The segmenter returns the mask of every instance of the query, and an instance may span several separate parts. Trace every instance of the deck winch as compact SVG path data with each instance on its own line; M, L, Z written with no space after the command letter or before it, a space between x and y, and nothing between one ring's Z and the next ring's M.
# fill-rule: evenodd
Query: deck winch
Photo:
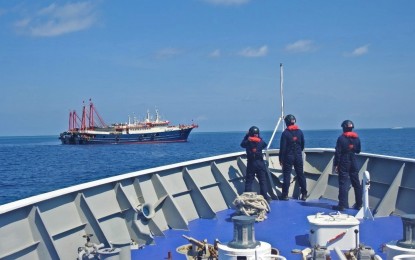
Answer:
M255 240L255 236L254 225L256 216L234 216L232 220L234 224L234 235L233 240L228 243L227 245L223 244L218 244L218 256L220 260L231 260L244 259L248 260L259 259L286 259L285 257L278 255L274 255L270 244L265 242Z
M244 249L249 249L257 247L261 243L255 240L255 235L254 230L255 216L236 216L232 218L234 225L234 236L232 241L226 245L231 248Z
M254 224L257 216L248 216L243 215L239 216L234 216L232 220L234 224L234 235L233 240L225 244L216 239L214 245L208 244L207 240L200 241L193 238L183 235L184 238L188 240L191 244L184 245L177 248L177 253L185 254L187 259L207 259L212 260L216 259L225 260L237 260L241 259L246 260L254 260L258 259L269 260L286 260L286 258L279 255L279 251L273 247L268 243L255 240Z
M392 260L395 257L401 255L414 255L415 259L415 214L408 214L401 217L403 226L403 238L400 240L391 241L385 245L386 249L387 257L388 260Z

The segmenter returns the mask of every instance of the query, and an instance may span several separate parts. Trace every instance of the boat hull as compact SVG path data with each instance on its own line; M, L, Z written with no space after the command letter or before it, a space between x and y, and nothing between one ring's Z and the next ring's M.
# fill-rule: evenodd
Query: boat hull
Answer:
M61 134L59 138L63 144L70 145L80 145L103 144L121 144L144 143L157 143L180 142L186 142L190 133L193 128L184 128L186 129L173 130L149 133L126 134L118 133L99 133L77 132L65 132Z
M90 242L98 245L104 244L105 248L124 248L129 245L141 248L130 254L140 254L134 259L162 259L147 251L154 244L158 243L157 252L164 256L178 246L163 246L163 238L179 237L182 232L195 227L191 221L196 220L203 220L203 230L212 234L208 239L219 238L226 242L231 238L223 236L232 233L232 227L228 227L230 231L213 227L206 227L211 219L213 224L218 222L229 223L229 219L219 221L217 217L222 212L235 207L233 203L236 197L244 192L247 161L245 152L232 153L127 173L34 196L0 206L0 259L74 259L80 256L79 249L85 245L86 237L93 235ZM279 164L279 150L269 150L269 173L267 177L270 192L276 201L270 202L281 207L272 211L267 221L258 224L258 239L279 246L287 256L294 246L309 247L306 236L309 231L307 227L299 228L298 223L306 221L306 215L316 214L321 211L332 212L330 203L336 204L338 193L338 175L332 171L333 167L334 149L319 149L305 149L304 168L309 194L306 202L292 199L288 201L277 201L281 193L282 170ZM369 206L373 211L375 219L391 220L391 214L400 216L414 213L413 200L415 193L415 159L384 156L361 153L357 157L360 176L366 171L370 172L370 181ZM363 242L370 242L366 238L377 238L383 243L402 238L394 225L392 232L381 227L374 228L360 229ZM300 195L297 184L290 185L289 196L296 199ZM353 203L353 190L349 190L349 205ZM269 237L261 234L261 229L271 230ZM255 181L253 187L255 192L259 192L259 183ZM232 214L233 210L224 214L226 219ZM295 206L299 207L295 212L288 213ZM377 241L371 245L378 246L381 242ZM203 239L205 235L200 234L196 237ZM366 224L376 223L370 219ZM179 230L179 234L168 233ZM288 228L289 222L294 225Z

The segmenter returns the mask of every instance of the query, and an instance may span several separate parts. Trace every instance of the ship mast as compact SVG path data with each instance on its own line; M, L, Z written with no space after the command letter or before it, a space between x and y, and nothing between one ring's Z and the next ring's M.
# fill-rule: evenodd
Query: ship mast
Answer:
M89 127L90 129L94 129L95 125L95 121L94 116L95 114L97 116L101 127L107 127L106 123L104 121L96 109L91 99L89 99L90 103L89 114Z
M68 131L72 131L74 127L73 126L74 118L73 120L74 116L72 111L70 111L69 116L69 124Z
M81 131L92 130L96 127L96 122L94 116L95 115L97 116L101 127L107 127L107 126L97 111L90 98L89 111L85 105L85 101L83 101L82 114L81 120L78 116L75 110L71 111L69 115L69 131L76 131L78 126L78 121L80 121L80 129Z
M151 111L147 110L147 114L145 120L146 123L149 123L150 121L150 112Z
M77 118L79 121L79 118L75 110L71 111L70 110L69 117L69 129L67 130L71 131L75 131L78 126L77 122Z
M83 103L84 103L82 111L82 115L81 126L81 130L86 130L86 109L84 101Z
M155 120L158 124L159 120L159 112L157 108L156 111L156 120Z
M283 87L283 65L284 64L280 63L280 86L281 106L281 115L278 120L278 122L274 130L265 152L266 160L268 168L270 164L269 151L269 149L271 145L276 133L280 123L284 121L284 108ZM272 174L270 170L268 170L268 174L267 175L269 188L268 188L270 195L273 199L278 199L278 193L275 186L270 184L272 183L271 174ZM282 124L282 130L284 130L284 124Z
M268 150L269 149L274 138L280 123L284 120L284 105L283 86L283 65L284 64L280 63L280 87L281 105L281 116L280 116L277 124L274 130L270 140L266 149ZM284 128L284 124L282 124L282 131ZM267 154L267 161L268 159L268 152Z

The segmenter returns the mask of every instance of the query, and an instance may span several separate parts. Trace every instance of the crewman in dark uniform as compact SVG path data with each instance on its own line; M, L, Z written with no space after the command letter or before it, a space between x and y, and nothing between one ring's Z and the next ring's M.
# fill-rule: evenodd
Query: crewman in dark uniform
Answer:
M291 178L291 173L293 165L296 173L296 179L300 187L301 196L300 199L305 201L307 197L307 189L306 182L303 170L303 158L302 153L305 144L303 132L295 125L296 119L293 115L289 114L284 119L285 123L287 127L283 132L281 136L280 143L279 160L282 167L283 175L282 196L281 200L288 200L288 195Z
M350 181L354 190L356 203L354 206L355 209L360 209L362 206L362 187L360 181L359 182L358 169L355 154L359 154L361 150L361 142L356 132L352 132L354 126L353 122L349 120L344 120L341 125L343 129L343 134L338 137L335 150L334 166L334 170L338 173L339 191L338 199L339 201L338 205L331 207L335 210L343 211L344 209L349 207L348 202L348 192L349 186L348 180L350 177Z
M247 133L241 143L241 147L246 149L247 159L247 168L245 188L245 192L252 192L252 184L256 175L258 179L260 188L260 194L263 196L265 200L269 201L272 199L268 196L267 183L267 171L263 157L262 151L267 145L260 136L260 132L258 127L252 126Z

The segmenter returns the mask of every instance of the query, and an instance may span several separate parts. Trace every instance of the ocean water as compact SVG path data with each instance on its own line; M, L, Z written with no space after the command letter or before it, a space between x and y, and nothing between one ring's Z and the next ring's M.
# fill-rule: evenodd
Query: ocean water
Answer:
M245 132L217 132L213 133L197 132L191 132L187 143L148 144L118 145L78 146L61 145L57 136L7 137L0 137L0 205L32 196L62 188L95 180L139 170L227 153L243 151L239 146ZM415 158L415 128L406 128L402 129L368 129L356 130L362 140L362 152L410 158ZM315 130L311 131L304 131L306 142L306 148L334 148L337 138L341 134L340 130ZM280 133L278 131L270 148L278 148L279 144ZM262 132L262 136L265 141L269 142L272 132Z

